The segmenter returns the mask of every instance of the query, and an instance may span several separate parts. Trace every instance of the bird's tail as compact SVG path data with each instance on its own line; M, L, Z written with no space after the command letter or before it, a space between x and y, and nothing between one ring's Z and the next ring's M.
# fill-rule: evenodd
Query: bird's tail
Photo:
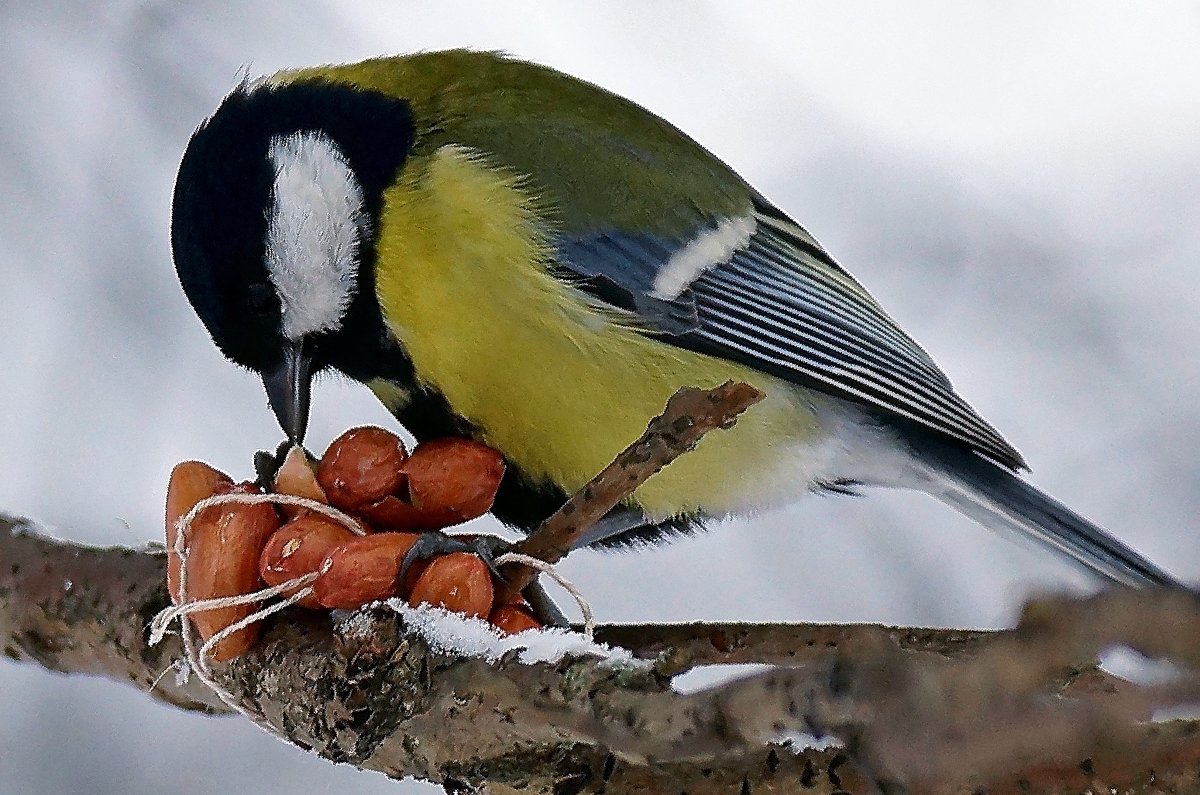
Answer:
M1018 476L970 451L930 438L920 444L916 454L930 467L934 482L927 487L932 495L989 528L998 531L1014 531L1054 548L1088 569L1114 582L1135 587L1155 586L1185 589L1182 584L1112 535L1024 481Z

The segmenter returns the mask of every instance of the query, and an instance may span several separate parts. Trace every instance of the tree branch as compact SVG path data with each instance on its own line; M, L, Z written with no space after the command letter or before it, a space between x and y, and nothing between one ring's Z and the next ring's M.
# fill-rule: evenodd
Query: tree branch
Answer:
M165 584L165 555L121 548L99 549L57 541L37 534L27 521L0 515L0 641L8 659L35 662L50 670L70 674L92 674L119 681L127 681L163 701L187 709L221 713L232 710L198 680L180 686L168 671L182 655L182 646L174 636L158 646L148 647L145 630L153 616L167 603Z
M586 792L604 786L609 793L657 791L684 783L695 793L723 793L769 781L815 783L814 792L834 792L845 758L838 751L795 754L771 747L726 748L720 764L701 770L687 761L667 760L654 766L631 761L640 754L638 738L676 720L686 732L687 709L680 705L669 720L647 706L674 700L667 681L647 667L614 667L595 657L569 657L558 663L522 664L514 654L494 663L436 651L389 608L381 606L361 612L354 620L334 624L328 615L295 609L269 624L256 650L216 671L222 685L237 696L239 709L289 742L333 760L398 777L415 776L447 785L527 786L529 791ZM182 652L175 637L151 649L144 642L148 619L167 604L164 580L165 553L83 548L40 537L21 519L0 519L0 639L8 657L64 673L96 674L130 683L171 704L208 713L229 710L194 678L182 686L168 670ZM612 755L601 736L624 754Z
M553 663L523 662L515 652L492 662L441 648L402 614L382 605L338 623L325 614L295 610L270 622L260 647L216 672L244 712L289 741L326 757L396 777L417 776L461 790L481 786L551 792L870 792L878 785L906 784L918 791L963 792L986 784L992 791L1057 792L1102 784L1142 793L1194 774L1200 763L1200 744L1195 723L1141 724L1150 709L1200 696L1195 678L1141 689L1075 666L1115 642L1190 664L1200 658L1200 609L1189 594L1120 592L1081 601L1051 600L1034 604L1016 631L995 633L846 626L701 625L600 628L599 637L626 642L658 665L622 665L579 653ZM0 638L7 655L65 673L90 673L123 680L187 710L222 711L221 703L195 683L180 685L170 673L150 688L180 651L177 645L146 648L143 627L165 602L162 553L90 549L39 538L20 520L3 519L0 530ZM792 665L688 696L673 692L665 673L684 659L694 662L788 661ZM794 732L834 733L850 748L793 752L778 741Z
M595 634L596 641L625 648L642 658L657 658L656 669L661 675L672 676L702 665L727 664L768 664L792 666L823 659L846 643L861 637L866 632L883 631L902 648L922 650L949 657L974 653L1000 634L995 631L893 627L865 624L818 624L738 623L718 624L698 622L689 624L652 624L599 626Z

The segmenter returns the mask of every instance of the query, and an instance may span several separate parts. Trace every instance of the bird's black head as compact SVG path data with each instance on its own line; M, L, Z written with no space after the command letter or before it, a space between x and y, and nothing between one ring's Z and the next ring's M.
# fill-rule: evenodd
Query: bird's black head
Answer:
M383 325L374 291L375 230L386 191L404 162L414 138L410 109L406 101L352 86L315 81L284 84L244 85L235 90L192 136L179 169L173 202L172 247L177 272L186 295L221 351L230 359L261 374L280 424L293 440L302 441L307 418L310 374L331 366L363 381L373 377L383 349L394 345Z

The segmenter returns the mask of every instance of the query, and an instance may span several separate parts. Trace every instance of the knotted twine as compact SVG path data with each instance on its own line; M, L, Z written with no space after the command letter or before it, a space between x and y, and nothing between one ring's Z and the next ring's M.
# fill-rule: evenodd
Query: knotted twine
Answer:
M278 731L256 715L247 711L234 694L221 685L213 676L209 658L216 645L229 636L294 604L313 592L312 584L327 568L299 576L281 584L245 594L190 601L187 597L187 580L190 530L197 517L209 507L230 504L253 505L267 503L300 507L320 513L344 526L357 535L366 535L365 531L354 518L332 507L308 498L282 494L253 494L231 493L211 496L200 501L177 521L173 551L179 559L178 603L164 608L150 623L149 643L154 646L163 639L172 621L180 621L180 635L186 658L177 674L184 681L190 670L225 703L270 733L280 737ZM284 594L294 588L300 588L297 592L279 602L265 606L222 629L197 648L193 626L188 618L191 614L228 607L255 603Z
M498 557L494 562L498 567L510 562L525 565L547 575L562 587L575 601L580 609L584 622L583 633L589 641L593 640L596 623L590 605L579 589L569 580L557 571L554 565L540 559L522 553L512 552L507 552Z
M320 570L299 576L280 584L244 594L191 601L187 600L187 563L189 552L188 538L192 525L200 514L210 507L229 504L253 505L267 503L300 507L319 513L337 522L359 536L368 535L361 524L351 516L335 508L312 499L293 495L269 493L261 494L227 493L202 499L177 521L175 539L172 550L179 558L178 604L167 606L155 616L150 625L149 643L156 646L165 636L171 623L177 619L180 623L180 635L186 658L178 675L185 679L189 669L226 704L272 734L279 735L276 729L242 707L238 698L215 679L210 664L210 655L217 644L239 631L291 606L313 593L313 583L329 570L331 561L327 559ZM220 630L200 646L196 646L190 614L261 602L284 594L294 589L299 589L286 598L257 610ZM594 633L595 621L589 604L577 587L544 561L521 553L507 552L495 560L496 566L511 562L527 565L551 577L572 596L580 608L584 621L584 633L590 640Z

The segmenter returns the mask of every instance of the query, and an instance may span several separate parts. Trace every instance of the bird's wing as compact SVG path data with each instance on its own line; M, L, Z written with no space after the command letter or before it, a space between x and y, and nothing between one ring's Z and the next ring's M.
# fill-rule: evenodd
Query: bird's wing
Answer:
M609 230L561 234L556 241L557 274L611 307L628 312L638 327L670 343L751 366L784 379L883 409L955 438L1013 470L1025 467L1021 455L964 401L925 351L898 327L855 280L833 260L807 231L762 199L755 199L750 214L705 222L685 241Z
M425 54L380 63L379 73L398 84L439 75L439 90L420 114L440 120L421 134L423 152L448 143L464 146L515 175L549 215L559 274L613 307L628 310L634 323L668 342L746 364L774 375L883 409L960 440L1009 468L1023 467L1020 455L955 392L946 376L804 229L760 197L729 167L669 123L628 100L546 68L489 54L458 52Z

